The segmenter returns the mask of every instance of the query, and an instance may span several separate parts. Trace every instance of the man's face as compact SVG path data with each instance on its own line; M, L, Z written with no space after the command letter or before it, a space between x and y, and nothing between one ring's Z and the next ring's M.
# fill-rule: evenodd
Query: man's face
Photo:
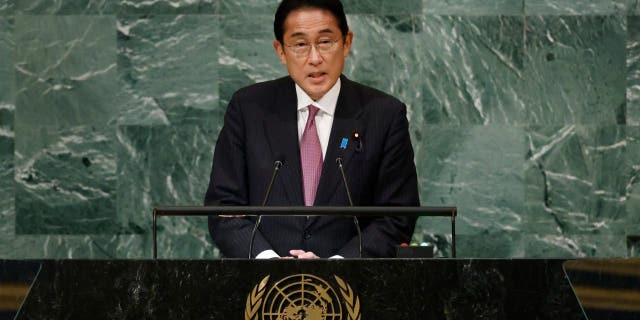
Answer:
M326 94L333 86L341 75L345 60L348 55L351 45L353 36L352 32L348 32L347 36L343 38L336 18L328 11L315 8L304 8L293 11L287 16L284 26L283 43L274 39L274 47L282 62L286 66L291 77L312 99L317 100ZM305 44L311 44L310 51L306 54L296 53L296 48ZM326 45L329 41L335 41L334 46L329 50L318 50L317 45L322 44Z

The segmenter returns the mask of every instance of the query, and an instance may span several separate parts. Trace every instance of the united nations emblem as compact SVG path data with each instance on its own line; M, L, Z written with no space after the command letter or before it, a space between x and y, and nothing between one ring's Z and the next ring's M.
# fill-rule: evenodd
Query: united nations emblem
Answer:
M245 312L245 320L361 320L359 298L348 284L337 276L333 276L339 288L338 293L325 279L309 274L296 274L281 279L268 288L269 276L264 277L252 290L247 298Z

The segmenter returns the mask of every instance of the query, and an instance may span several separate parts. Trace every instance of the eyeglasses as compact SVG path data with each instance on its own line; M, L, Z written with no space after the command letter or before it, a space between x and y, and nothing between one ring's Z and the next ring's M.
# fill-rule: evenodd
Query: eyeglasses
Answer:
M336 43L342 39L339 38L334 40L327 38L325 39L319 39L315 44L309 43L311 42L301 40L293 44L285 45L298 57L307 57L310 53L312 47L315 47L317 51L321 54L328 54L334 52L337 47Z

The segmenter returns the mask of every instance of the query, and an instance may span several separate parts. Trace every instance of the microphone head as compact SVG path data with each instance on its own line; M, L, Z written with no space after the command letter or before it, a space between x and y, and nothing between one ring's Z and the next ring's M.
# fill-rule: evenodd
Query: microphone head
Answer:
M341 157L337 157L336 159L336 163L341 166L342 166L342 159Z
M274 167L279 169L284 163L285 159L285 156L282 154L279 153L275 155Z

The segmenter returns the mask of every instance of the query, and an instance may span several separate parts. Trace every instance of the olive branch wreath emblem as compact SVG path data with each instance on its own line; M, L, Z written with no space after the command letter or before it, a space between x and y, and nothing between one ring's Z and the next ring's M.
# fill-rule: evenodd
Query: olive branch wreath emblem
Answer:
M254 287L252 291L247 298L245 310L245 320L252 320L257 319L258 312L259 308L262 303L262 299L265 291L266 285L270 276L268 275L262 279L259 284Z
M270 276L267 275L255 286L247 297L245 309L245 320L258 320L258 311L262 303L264 293ZM361 320L359 296L355 295L350 285L339 277L334 275L336 281L340 288L340 293L345 302L345 306L347 311L347 320Z
M347 320L361 320L360 309L360 305L359 296L355 295L349 284L344 281L339 277L334 275L336 281L340 287L340 292L342 296L345 301L345 306L347 310L348 316Z

